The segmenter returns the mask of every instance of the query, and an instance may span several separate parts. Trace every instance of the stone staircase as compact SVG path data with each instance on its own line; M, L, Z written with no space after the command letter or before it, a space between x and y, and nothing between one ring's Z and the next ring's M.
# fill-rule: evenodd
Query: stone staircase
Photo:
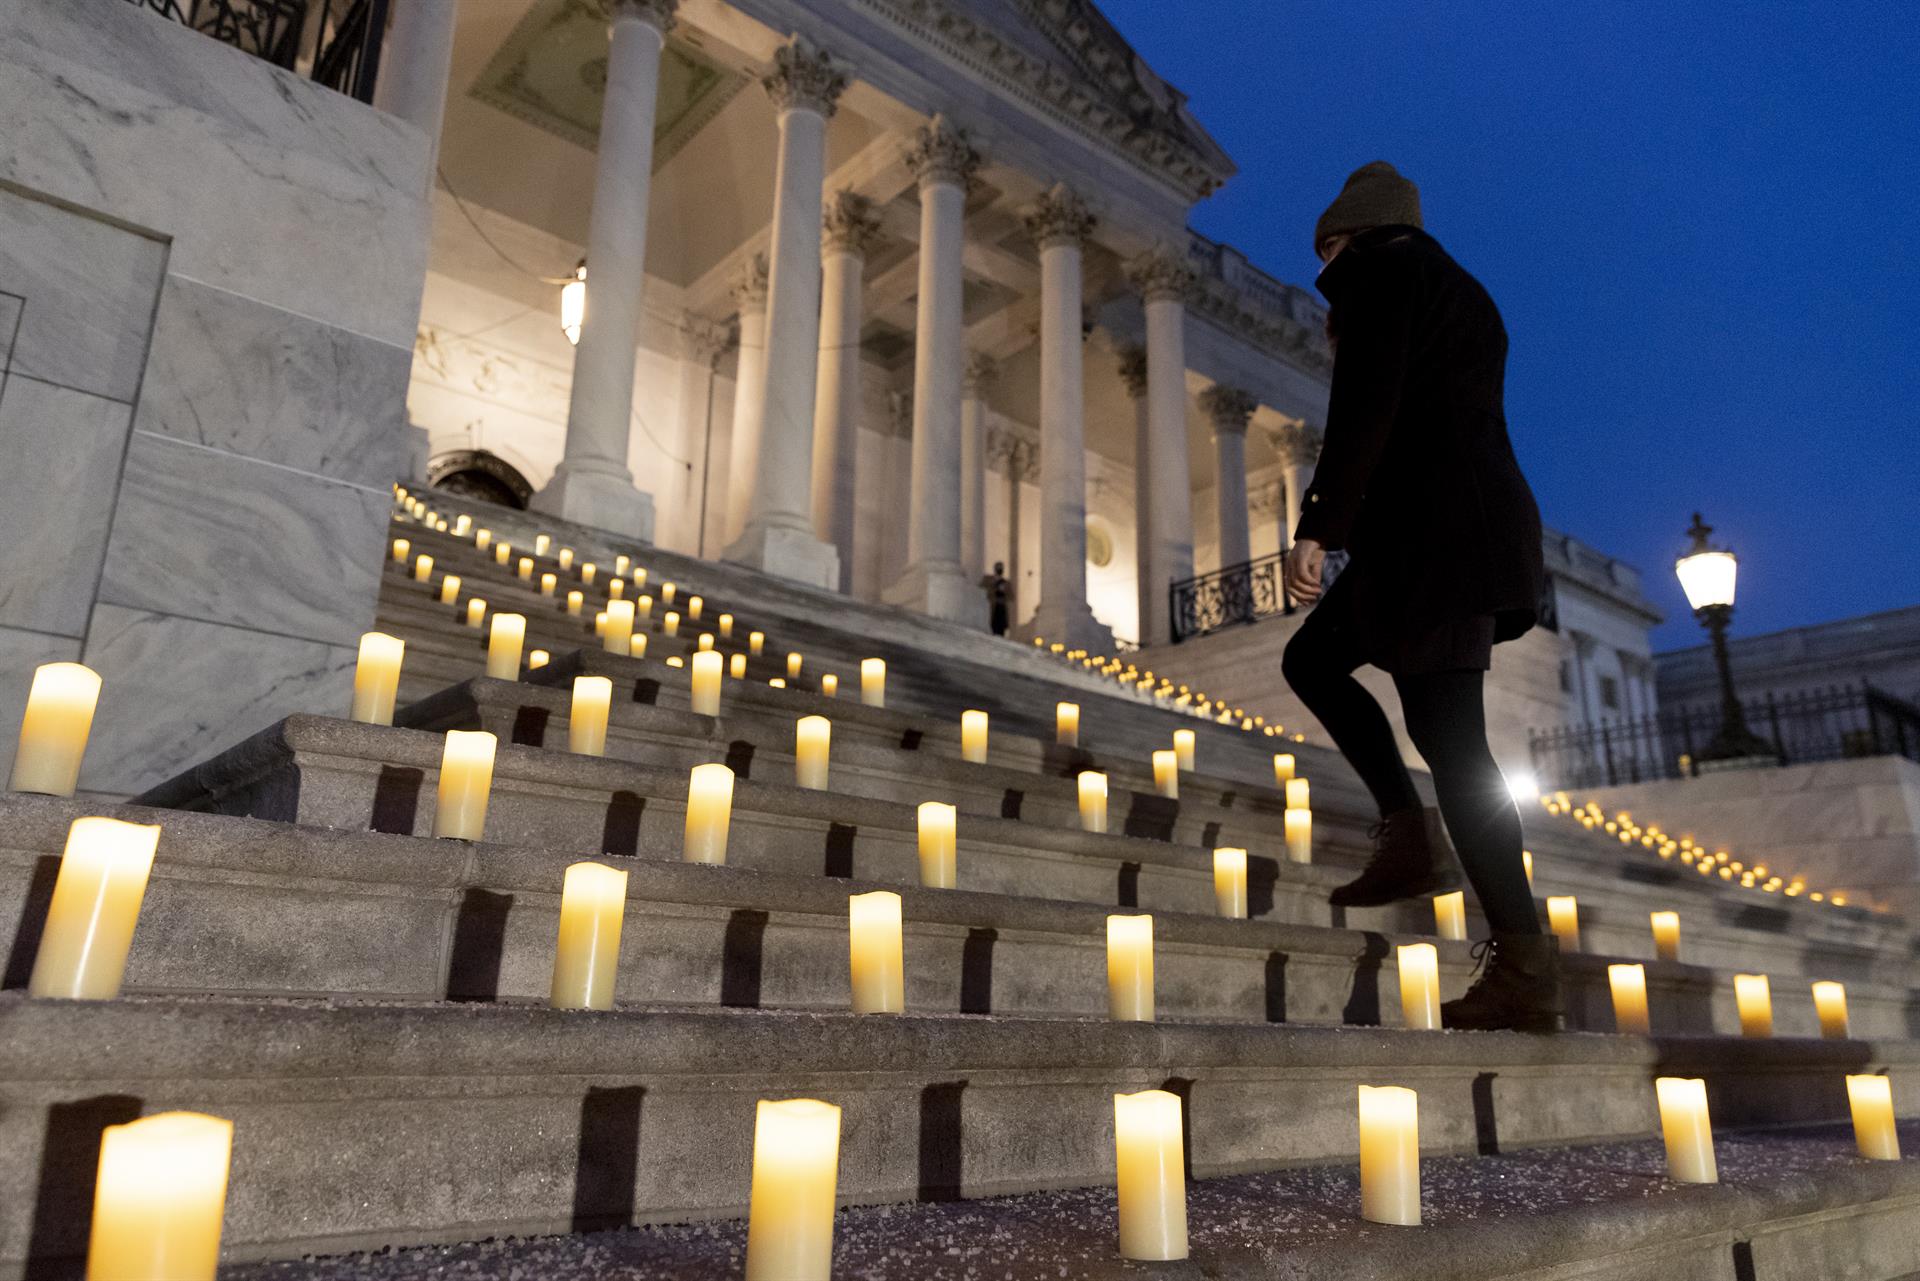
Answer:
M233 1276L422 1276L443 1243L734 1217L744 1212L755 1099L817 1095L844 1108L839 1189L845 1212L848 1275L951 1276L952 1198L976 1199L1011 1275L1133 1275L1111 1250L1112 1093L1166 1087L1186 1102L1196 1258L1168 1276L1897 1277L1920 1271L1920 1175L1852 1158L1820 1125L1846 1119L1845 1073L1888 1072L1904 1115L1920 1114L1920 996L1911 978L1919 941L1903 920L1706 883L1638 848L1526 814L1538 892L1579 896L1584 949L1569 959L1574 1033L1553 1037L1401 1031L1394 944L1431 937L1429 905L1335 913L1325 896L1365 855L1368 801L1336 753L1289 742L1314 790L1314 862L1287 861L1269 736L1181 714L1041 650L652 549L638 555L651 580L704 596L706 620L665 638L657 603L645 659L604 653L590 626L618 548L593 532L433 494L428 499L530 552L539 530L601 568L594 589L544 556L530 584L462 539L401 517L394 531L437 562L429 583L388 564L378 625L407 642L400 712L391 728L319 715L291 717L121 807L26 795L0 796L0 913L8 990L23 985L68 823L97 812L165 825L121 1001L81 1004L0 996L0 1273L78 1276L100 1126L169 1107L211 1111L237 1124L225 1242ZM1355 1086L1416 1087L1435 1218L1461 1233L1377 1229L1354 1222ZM582 857L629 870L616 1011L546 1009L561 876ZM473 1275L724 1276L738 1270L724 1227L619 1234L648 1256L625 1271L583 1266L599 1237L466 1249ZM1656 1074L1707 1077L1716 1125L1747 1158L1744 1177L1710 1189L1665 1183L1650 1151ZM883 886L904 899L907 1015L848 1014L847 896ZM485 728L500 737L485 842L430 838L442 731ZM1154 914L1158 1023L1107 1019L1104 919L1116 907ZM690 711L684 658L720 611L768 641L710 718ZM498 611L520 612L549 662L514 682L484 677L484 634L437 597L443 571ZM726 866L686 864L680 853L690 766L716 759L738 773ZM915 806L933 798L959 806L959 890L919 888ZM616 693L604 758L565 750L574 675L607 675ZM1605 964L1646 962L1655 1037L1614 1036ZM794 786L794 719L818 712L834 722L830 789ZM1147 758L1178 726L1196 730L1198 766L1175 801L1155 795ZM1215 916L1210 850L1249 849L1251 921ZM1771 974L1778 1037L1740 1039L1731 975ZM1808 988L1814 978L1846 981L1855 1039L1820 1041ZM1110 773L1110 834L1080 830L1073 775L1089 767ZM1488 1191L1553 1168L1578 1186L1559 1200L1505 1201ZM1647 912L1680 911L1686 964L1654 961ZM989 762L962 760L957 720L966 707L991 713ZM1066 1205L1110 1244L1052 1259ZM1473 970L1467 944L1439 942L1443 997L1463 991ZM859 703L858 660L878 654L890 665L885 708ZM1081 747L1054 743L1053 707L1063 697L1082 705ZM395 1246L419 1250L302 1262L302 1256ZM804 654L800 676L779 689L789 650ZM584 617L564 612L568 589L586 592ZM560 574L557 597L538 594L539 573Z

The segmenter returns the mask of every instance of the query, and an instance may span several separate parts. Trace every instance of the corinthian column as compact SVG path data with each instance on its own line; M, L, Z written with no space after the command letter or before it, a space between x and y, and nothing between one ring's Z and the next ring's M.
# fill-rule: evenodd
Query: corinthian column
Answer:
M852 577L855 518L855 477L860 397L860 342L865 251L878 234L879 221L866 197L843 190L830 201L824 216L823 259L823 291L812 467L812 516L815 536L835 547L839 562L839 590L849 591Z
M636 488L627 464L643 286L647 220L660 57L677 0L601 0L610 22L608 65L589 227L587 306L575 358L563 459L545 488L534 497L533 509L642 540L653 537L652 497Z
M964 374L961 413L961 559L963 569L969 580L977 583L985 571L985 494L987 463L986 397L996 373L996 365L991 357L978 353L968 356Z
M720 481L717 501L720 517L715 546L724 548L738 539L745 526L748 506L752 493L764 405L769 266L765 254L755 253L745 265L731 291L738 310L738 346L731 427L725 449L713 460L714 474Z
M1245 455L1245 439L1248 422L1258 403L1250 393L1218 383L1201 393L1200 404L1212 423L1216 448L1217 470L1218 568L1224 569L1251 561L1250 527Z
M980 159L963 135L937 116L920 134L907 159L918 180L921 205L912 453L907 570L885 593L886 600L950 621L982 625L986 611L985 595L966 576L960 563L961 401L962 384L963 212L965 190Z
M736 456L736 464L754 467L744 529L725 554L727 559L815 586L838 589L841 572L834 547L814 536L811 508L811 483L814 407L820 332L822 188L824 179L826 122L848 80L826 55L797 37L776 51L775 70L762 81L778 110L779 143L772 236L763 404L757 458Z
M1310 483L1323 441L1322 432L1301 422L1290 422L1272 431L1268 438L1282 461L1285 492L1284 523L1281 540L1282 550L1292 545L1294 531L1299 523L1304 493Z
M1134 418L1136 505L1134 516L1136 550L1137 606L1136 640L1143 638L1151 609L1147 514L1151 500L1153 477L1149 464L1151 437L1147 398L1147 354L1144 347L1128 345L1119 350L1118 372L1133 406Z
M1193 576L1190 476L1187 442L1184 336L1185 300L1193 284L1193 273L1176 251L1163 248L1135 261L1130 273L1143 298L1147 335L1148 448L1145 457L1152 480L1147 492L1145 554L1148 609L1141 622L1142 645L1170 641L1169 584Z
M383 41L373 105L420 128L428 138L430 158L437 155L449 79L457 0L398 0ZM428 189L433 187L431 162L428 167Z

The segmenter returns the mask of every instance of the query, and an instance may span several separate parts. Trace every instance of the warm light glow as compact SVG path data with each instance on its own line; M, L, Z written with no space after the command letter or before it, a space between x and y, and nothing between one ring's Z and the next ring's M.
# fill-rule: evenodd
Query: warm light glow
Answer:
M1248 916L1247 885L1247 852L1244 848L1220 847L1213 850L1213 876L1218 914L1226 918L1243 919Z
M1417 1226L1421 1221L1417 1093L1405 1087L1358 1086L1360 1154L1361 1214L1368 1221L1403 1226Z
M820 678L819 692L823 697L830 698L837 697L838 681L837 675L828 672Z
M1309 780L1299 777L1293 777L1285 785L1286 804L1288 808L1305 810L1310 808L1310 787Z
M376 631L362 634L356 666L350 718L357 722L378 725L392 725L405 646L400 638Z
M795 680L800 676L803 665L803 655L798 652L789 652L786 659L786 677L790 680Z
M447 731L445 738L437 788L437 801L434 833L436 837L472 840L482 839L488 806L497 746L496 736L486 731Z
M475 597L467 602L466 626L477 629L483 625L487 610L487 604L484 599Z
M215 1277L230 1170L233 1123L223 1118L189 1112L165 1112L120 1125L107 1126L101 1133L86 1274L90 1281L161 1277L169 1281L211 1281Z
M1152 917L1148 915L1116 915L1107 916L1107 952L1111 1019L1125 1021L1154 1021L1154 967Z
M1774 1035L1769 982L1767 975L1735 974L1734 981L1735 993L1743 1037L1766 1038Z
M831 722L825 716L809 715L796 721L795 780L797 786L818 790L828 789L831 730Z
M1158 1261L1188 1258L1182 1103L1178 1095L1164 1090L1114 1095L1116 1175L1119 1251L1123 1258Z
M1430 943L1400 945L1397 950L1397 957L1404 1024L1409 1028L1421 1030L1438 1030L1441 1026L1437 955L1437 949Z
M1693 553L1677 560L1675 568L1690 607L1695 611L1712 606L1733 606L1737 573L1737 560L1732 552L1707 550Z
M1434 896L1433 903L1436 921L1436 934L1445 940L1464 941L1467 937L1465 920L1464 891L1456 891Z
M1539 799L1539 790L1537 781L1532 773L1517 771L1506 778L1509 793L1517 804L1531 804Z
M902 902L898 892L876 891L849 896L849 915L852 1009L856 1014L902 1013L904 1009Z
M728 674L731 679L744 679L747 673L747 656L743 653L736 652L729 657L728 664Z
M435 559L430 555L423 554L415 559L413 576L416 581L423 582L430 581Z
M37 666L30 685L9 786L10 790L69 797L76 789L82 759L86 749L102 683L99 675L81 663L57 662Z
M865 658L860 663L862 704L873 707L885 707L886 664L881 658Z
M1292 753L1275 753L1273 759L1276 786L1282 789L1295 777L1296 759Z
M683 845L684 861L719 865L725 863L735 776L732 770L724 764L710 763L693 767L690 776Z
M583 260L575 269L574 277L562 286L560 294L560 320L562 329L570 344L577 345L580 339L586 312L586 266Z
M1188 772L1195 770L1195 732L1189 729L1178 729L1173 733L1174 750L1177 757L1179 769Z
M714 651L707 650L694 653L690 660L690 706L695 715L718 716L720 711L720 696L723 672L721 655Z
M439 598L440 603L446 605L457 605L462 581L460 575L445 575L442 580Z
M635 611L633 601L609 601L606 611L604 628L600 632L605 652L631 656Z
M569 749L572 753L596 756L604 756L612 692L612 681L606 677L581 675L574 677L569 715Z
M104 817L83 817L72 821L59 864L29 982L29 992L36 997L103 1000L118 996L161 831L160 826L135 824Z
M1609 964L1608 973L1617 1032L1630 1035L1650 1035L1650 1018L1644 966L1635 964Z
M517 680L520 674L520 667L526 624L524 616L517 614L495 614L491 621L486 667L486 676L497 679Z
M1313 844L1311 811L1304 808L1291 808L1284 812L1283 827L1289 861L1298 864L1308 864L1312 862L1312 850Z
M1075 747L1079 745L1080 708L1077 703L1063 701L1056 704L1056 742L1064 746Z
M558 1009L612 1010L629 873L591 861L574 863L565 871L559 915L558 935L550 993L550 1005Z
M1082 771L1077 776L1079 805L1082 829L1089 832L1102 833L1107 832L1107 805L1108 793L1107 778L1104 773L1093 771Z
M841 1108L815 1099L759 1100L756 1112L745 1281L827 1281L830 1275L841 1117Z
M1846 1080L1851 1114L1859 1153L1868 1159L1894 1161L1901 1159L1889 1078L1878 1075L1847 1075Z
M1157 795L1177 800L1179 791L1179 769L1177 752L1173 750L1157 750L1152 753L1152 769Z
M918 806L918 850L922 885L931 888L955 889L957 868L957 807L951 804L928 800Z
M1650 921L1655 944L1657 959L1664 961L1679 961L1680 923L1679 913L1672 911L1658 911L1650 913Z
M1844 1040L1850 1037L1850 1024L1845 987L1840 982L1822 981L1811 984L1812 995L1821 1027L1823 1038Z
M1717 1170L1704 1079L1661 1077L1656 1079L1656 1095L1668 1161L1669 1178L1679 1182L1717 1183Z
M961 752L963 760L970 763L984 764L987 760L989 729L989 717L987 712L979 710L965 710L961 717Z
M1580 939L1577 900L1575 896L1550 896L1547 901L1549 927L1559 940L1560 951L1564 954L1580 951Z

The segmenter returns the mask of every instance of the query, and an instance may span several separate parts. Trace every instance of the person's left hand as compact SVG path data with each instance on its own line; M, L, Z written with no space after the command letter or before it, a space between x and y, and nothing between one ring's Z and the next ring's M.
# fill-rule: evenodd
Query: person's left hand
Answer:
M1288 551L1285 566L1285 587L1288 594L1303 604L1311 604L1317 601L1324 591L1321 582L1325 553L1323 546L1313 539L1297 539Z

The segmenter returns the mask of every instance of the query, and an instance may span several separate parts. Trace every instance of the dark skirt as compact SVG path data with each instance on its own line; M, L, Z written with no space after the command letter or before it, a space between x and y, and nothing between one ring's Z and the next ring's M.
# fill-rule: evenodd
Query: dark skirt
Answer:
M1380 617L1380 612L1358 609L1356 605L1373 585L1357 559L1346 567L1313 610L1307 626L1338 628L1350 652L1357 652L1365 662L1394 675L1418 675L1444 671L1489 670L1497 623L1491 613L1435 620L1428 624L1409 626L1397 634L1382 634L1377 626L1369 628L1363 620Z

